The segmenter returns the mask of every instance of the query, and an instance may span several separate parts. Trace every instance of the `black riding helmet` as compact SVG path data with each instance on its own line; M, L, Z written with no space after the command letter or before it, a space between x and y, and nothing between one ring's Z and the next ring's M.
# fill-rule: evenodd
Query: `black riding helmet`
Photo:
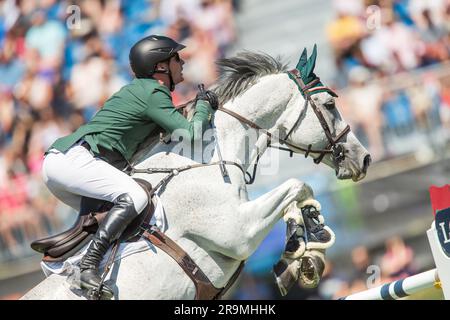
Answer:
M131 49L129 57L131 67L137 78L151 78L154 73L166 73L169 75L171 82L171 87L173 87L172 74L171 76L170 70L164 71L155 71L157 63L168 60L179 51L185 48L185 46L168 37L155 35L151 35L138 41Z

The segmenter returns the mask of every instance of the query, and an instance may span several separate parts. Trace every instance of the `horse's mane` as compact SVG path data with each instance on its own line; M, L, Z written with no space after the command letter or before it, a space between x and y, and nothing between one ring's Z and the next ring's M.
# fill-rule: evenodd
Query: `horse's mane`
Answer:
M264 53L259 53L248 51L241 51L235 57L220 59L216 62L218 66L220 74L218 81L210 88L217 94L219 99L222 104L238 96L244 92L260 78L267 75L281 73L287 71L287 65L282 62L280 57L274 58ZM140 145L138 150L133 157L132 163L135 164L143 160L144 155L159 142L159 136L150 136ZM190 120L194 114L195 110L193 106L193 101L190 102L185 110L187 119Z
M222 104L238 96L244 92L260 78L267 75L280 73L286 71L287 65L281 62L280 57L274 58L264 53L259 53L247 51L241 51L235 57L219 59L216 63L219 69L219 79L213 89L218 96Z

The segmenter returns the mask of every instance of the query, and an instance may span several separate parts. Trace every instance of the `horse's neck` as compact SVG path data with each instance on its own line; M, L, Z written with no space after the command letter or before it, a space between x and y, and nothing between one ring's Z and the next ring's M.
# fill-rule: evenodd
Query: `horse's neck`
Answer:
M256 84L241 96L225 104L224 107L234 112L255 123L259 126L269 131L276 129L281 116L290 100L291 96L289 93L291 81L284 75L273 75L263 78ZM246 170L253 163L258 155L261 156L267 148L267 136L258 130L251 128L228 114L218 111L215 116L215 124L220 151L224 160L233 161L242 165ZM217 148L211 161L215 161L219 160Z
M219 149L223 160L235 162L241 165L246 170L256 157L257 153L263 153L265 149L256 147L258 139L262 139L265 137L261 137L261 133L254 129L243 126L239 121L224 113L218 112L215 119L217 139L217 146L211 160L212 162L220 160L219 157Z
M224 107L255 123L262 128L270 131L277 128L279 122L284 122L283 117L288 116L285 111L287 106L296 102L291 92L297 92L295 85L286 74L277 74L263 77L259 81L238 97L226 103ZM241 164L245 170L253 163L258 155L262 156L267 147L267 136L261 132L246 125L230 115L217 110L214 122L217 138L218 146L223 159ZM157 154L163 152L168 156L172 152L179 154L178 141L174 141L168 145L160 143L148 150L141 150L135 158L134 164L139 162L139 166L146 167L152 166L152 157ZM211 138L209 134L202 143L201 162L212 162L220 160L217 147L210 153L211 144L207 141ZM201 161L197 156L193 161ZM159 162L158 167L165 166Z

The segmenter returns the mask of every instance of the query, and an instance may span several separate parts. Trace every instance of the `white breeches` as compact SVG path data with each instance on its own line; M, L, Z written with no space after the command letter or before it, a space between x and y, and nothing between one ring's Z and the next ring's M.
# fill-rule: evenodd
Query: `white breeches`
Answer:
M61 201L78 211L80 210L81 196L105 200L109 201L114 203L118 196L125 193L129 194L133 201L137 213L141 213L148 203L148 198L147 194L141 186L129 176L125 173L117 169L106 162L95 157L86 149L79 145L74 145L67 152L63 153L53 148L45 157L43 164L42 173L44 181L50 191Z

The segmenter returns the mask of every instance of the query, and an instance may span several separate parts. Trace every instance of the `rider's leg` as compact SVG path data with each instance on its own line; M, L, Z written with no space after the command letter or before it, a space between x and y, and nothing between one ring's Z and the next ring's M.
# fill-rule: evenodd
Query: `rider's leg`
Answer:
M49 189L57 198L78 211L80 209L81 196L113 202L121 195L125 193L129 194L133 200L134 205L137 212L141 212L148 204L148 199L147 194L135 180L123 172L110 165L106 162L92 156L90 152L81 146L74 146L65 153L56 152L51 151L44 159L42 172L44 181Z
M44 160L43 169L44 181L55 196L65 196L63 201L74 206L73 202L77 199L76 196L84 196L113 202L114 206L109 212L96 234L81 264L81 287L86 288L92 288L95 284L99 284L101 280L98 274L98 267L104 255L112 242L118 239L127 226L148 204L148 195L131 177L110 165L104 161L93 157L87 149L76 145L63 154L58 152L48 154ZM105 294L112 294L112 290L103 285ZM68 194L74 194L73 198Z
M97 231L89 247L87 252L81 261L80 268L81 273L80 275L81 287L87 289L97 289L101 282L98 270L100 264L105 254L108 250L112 242L118 239L128 225L138 214L135 209L133 201L128 194L123 194L117 198L114 206L109 212ZM102 292L109 297L113 297L113 292L108 286L103 286Z

